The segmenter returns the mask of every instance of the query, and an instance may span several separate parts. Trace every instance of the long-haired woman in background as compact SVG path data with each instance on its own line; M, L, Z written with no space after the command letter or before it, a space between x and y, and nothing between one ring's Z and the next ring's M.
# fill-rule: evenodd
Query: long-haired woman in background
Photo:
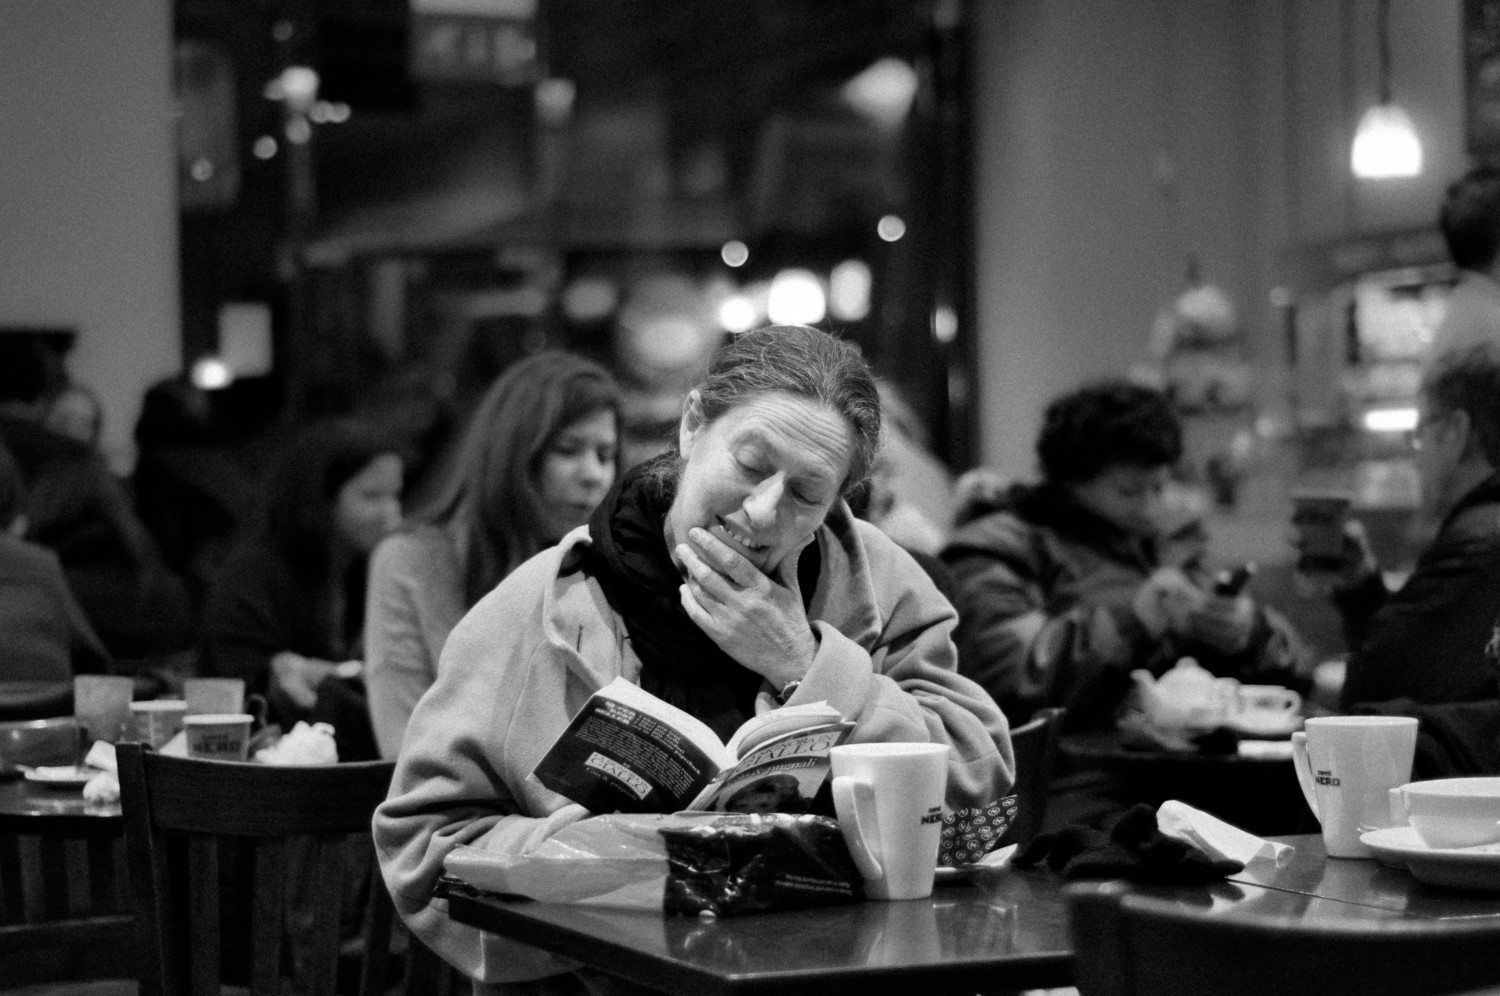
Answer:
M618 469L619 389L610 374L596 363L572 354L552 349L515 363L492 385L473 416L442 492L415 528L390 537L378 548L372 563L365 624L366 676L373 724L382 757L397 755L408 719L418 700L436 678L437 662L446 637L465 612L517 566L587 520L612 485Z

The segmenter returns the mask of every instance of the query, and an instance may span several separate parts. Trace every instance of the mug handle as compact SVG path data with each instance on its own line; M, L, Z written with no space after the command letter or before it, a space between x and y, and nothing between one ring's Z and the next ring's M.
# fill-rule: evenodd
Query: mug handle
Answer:
M1321 821L1318 809L1307 749L1307 738L1305 732L1300 731L1292 733L1291 740L1294 769L1303 794L1313 815Z
M884 877L882 866L876 856L881 847L873 788L869 783L847 776L837 776L832 781L832 791L835 811L839 816L839 824L852 859L863 877L869 880L878 880ZM874 843L873 850L866 842Z
M1291 689L1287 689L1282 707L1282 711L1289 713L1300 713L1303 705L1303 698L1299 693Z

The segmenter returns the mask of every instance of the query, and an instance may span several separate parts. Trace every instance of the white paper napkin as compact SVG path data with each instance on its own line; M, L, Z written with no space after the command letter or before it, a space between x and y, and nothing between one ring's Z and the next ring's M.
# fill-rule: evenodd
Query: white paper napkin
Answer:
M1158 829L1165 835L1181 839L1198 847L1212 857L1229 859L1247 865L1256 860L1278 861L1293 849L1290 845L1269 841L1252 834L1177 800L1168 800L1159 807L1157 814Z

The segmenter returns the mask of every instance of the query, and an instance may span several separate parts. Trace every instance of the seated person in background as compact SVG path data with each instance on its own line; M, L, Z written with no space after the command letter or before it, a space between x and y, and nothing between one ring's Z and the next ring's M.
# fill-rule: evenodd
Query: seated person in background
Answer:
M131 481L137 514L156 541L168 565L183 578L193 609L195 625L201 624L204 605L231 548L251 520L255 481L245 467L217 440L208 394L181 376L161 380L146 391L134 432L138 455Z
M493 384L473 416L443 492L417 528L386 538L372 558L365 622L366 679L373 725L382 757L395 758L413 707L435 679L442 645L463 614L516 567L588 519L615 480L618 456L618 387L605 369L579 356L549 350L516 362Z
M341 761L378 757L362 693L351 703L348 686L330 681L339 663L357 657L362 633L367 557L378 543L399 526L401 517L402 462L390 442L362 423L346 420L318 423L300 431L280 457L268 481L264 525L248 534L229 556L206 609L203 674L244 678L247 691L266 694L273 719L288 729L298 719L326 719L335 725Z
M160 659L189 650L193 640L191 614L182 581L166 567L152 539L135 514L125 491L97 449L50 429L42 422L53 396L59 389L45 346L24 341L0 343L0 441L8 447L22 473L26 491L23 508L27 521L27 539L52 551L60 561L70 589L110 654L117 659Z
M1308 661L1292 631L1243 592L1228 598L1211 593L1192 542L1169 562L1163 539L1162 493L1183 446L1180 424L1165 395L1121 380L1087 386L1051 402L1036 446L1044 478L1040 485L1016 484L1000 494L984 513L960 522L943 553L957 580L959 669L986 687L1009 717L1021 722L1042 706L1066 706L1070 727L1107 725L1129 686L1128 672L1139 667L1158 674L1188 654L1216 674L1306 687Z
M68 681L74 673L105 672L109 657L71 594L55 554L23 539L26 523L22 513L23 485L20 469L6 447L0 443L0 681Z
M1480 344L1435 356L1425 371L1420 392L1421 414L1411 439L1421 488L1421 517L1438 530L1399 592L1388 592L1362 528L1353 520L1346 525L1343 563L1326 577L1343 620L1349 652L1341 699L1345 706L1404 698L1427 704L1491 699L1499 694L1495 666L1483 654L1500 608L1500 389L1500 344Z
M856 349L826 333L801 326L772 326L735 336L684 405L675 449L625 472L587 524L517 568L463 618L444 647L436 681L412 714L388 800L378 810L373 831L385 879L401 915L423 940L470 975L490 983L544 978L572 968L560 958L454 923L431 895L448 853L461 843L513 854L590 814L527 776L592 692L619 676L697 716L723 738L752 716L781 706L825 701L855 723L853 742L937 742L951 745L945 800L954 809L1002 798L1014 779L1007 720L982 689L957 673L952 642L953 610L911 558L872 525L853 518L841 497L867 475L881 431L874 381Z

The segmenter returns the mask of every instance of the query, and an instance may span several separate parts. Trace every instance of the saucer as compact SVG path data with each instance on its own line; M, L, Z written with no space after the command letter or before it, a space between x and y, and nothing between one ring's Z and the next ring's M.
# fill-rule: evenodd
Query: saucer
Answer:
M58 788L81 788L99 772L96 768L66 766L41 766L26 768L23 773L26 780L38 784Z
M1360 839L1382 863L1405 868L1421 882L1446 888L1488 891L1500 891L1500 842L1468 848L1434 848L1426 844L1410 826L1371 830L1361 835Z
M1225 722L1226 726L1243 736L1261 739L1289 738L1291 734L1303 729L1304 717L1298 712L1285 713L1281 712L1245 712L1229 717Z

